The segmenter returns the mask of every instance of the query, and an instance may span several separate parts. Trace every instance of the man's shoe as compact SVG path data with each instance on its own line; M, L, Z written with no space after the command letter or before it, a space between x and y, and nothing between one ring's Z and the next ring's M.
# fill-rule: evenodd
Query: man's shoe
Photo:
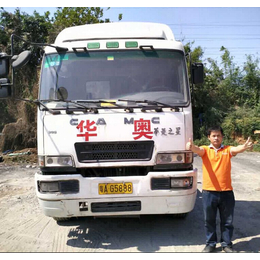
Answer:
M214 246L206 245L202 252L209 253L214 252L215 248Z
M234 253L235 252L232 247L233 246L225 246L227 247L223 247L222 250L227 253Z

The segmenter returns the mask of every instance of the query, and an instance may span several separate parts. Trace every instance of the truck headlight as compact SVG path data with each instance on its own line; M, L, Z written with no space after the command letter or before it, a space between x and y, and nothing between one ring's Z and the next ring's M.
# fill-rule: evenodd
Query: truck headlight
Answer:
M58 181L39 181L37 182L38 190L41 193L56 193L58 192L63 194L78 193L79 191L79 181L77 180L62 180Z
M193 178L191 177L173 177L175 178L171 178L171 188L191 188L193 183Z
M156 160L156 164L173 164L188 163L192 163L193 158L192 153L193 152L184 152L182 153L159 153L157 156Z
M71 156L39 156L38 158L39 166L42 167L73 167L74 165L73 161Z
M167 177L157 178L155 177L151 179L151 189L154 190L175 190L191 189L193 186L193 177L191 176L188 176L184 177Z
M57 182L38 182L38 190L41 192L58 192L60 191L59 186L59 182L55 181Z

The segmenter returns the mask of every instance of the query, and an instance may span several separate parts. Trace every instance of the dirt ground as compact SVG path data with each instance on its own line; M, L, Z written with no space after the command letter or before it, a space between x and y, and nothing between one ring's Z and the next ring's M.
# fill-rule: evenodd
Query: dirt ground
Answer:
M200 157L195 157L195 166L199 171L197 200L194 210L184 219L176 219L171 216L143 216L139 218L76 218L63 222L57 222L51 218L45 216L41 211L35 194L34 175L38 169L34 158L27 161L22 160L14 162L6 160L0 164L0 213L1 217L0 228L0 252L121 252L201 252L204 247L205 241L201 196L201 161ZM235 228L233 237L234 249L240 252L260 252L260 223L259 219L260 211L260 153L248 152L238 155L232 159L232 171L233 185L236 199L235 218L234 224ZM221 252L220 244L217 244L217 252Z

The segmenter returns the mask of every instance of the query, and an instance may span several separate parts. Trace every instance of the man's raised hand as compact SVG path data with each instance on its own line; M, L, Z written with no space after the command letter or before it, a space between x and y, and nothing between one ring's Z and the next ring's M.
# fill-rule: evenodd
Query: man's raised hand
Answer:
M244 145L246 149L252 149L253 147L253 142L252 144L251 139L249 136L245 144Z
M191 150L193 145L192 139L190 137L189 140L186 145L186 150Z

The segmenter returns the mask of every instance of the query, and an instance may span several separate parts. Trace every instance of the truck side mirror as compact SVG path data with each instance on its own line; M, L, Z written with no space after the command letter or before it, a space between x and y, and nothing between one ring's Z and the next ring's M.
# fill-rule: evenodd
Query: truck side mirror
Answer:
M0 53L0 99L3 98L7 98L11 96L12 92L12 86L14 82L10 83L10 80L7 78L9 73L9 69L10 57L11 59L11 64L12 68L14 69L18 69L25 65L30 59L31 53L30 51L24 51L18 55L14 55L12 58L8 55L5 53Z
M204 81L204 68L202 63L192 63L191 69L192 83L195 84L202 84Z
M12 66L14 69L18 69L25 65L30 59L31 55L31 51L23 51L23 52L16 56L13 56L11 60L12 62Z
M0 99L3 98L5 98L10 97L12 92L11 91L11 85L8 79L7 78L3 78L1 79L0 80Z
M6 98L11 96L11 85L9 79L7 78L9 73L9 64L10 56L9 56L5 53L0 53L0 98Z
M5 53L0 53L0 78L4 78L8 76L9 72L9 59L10 57Z

